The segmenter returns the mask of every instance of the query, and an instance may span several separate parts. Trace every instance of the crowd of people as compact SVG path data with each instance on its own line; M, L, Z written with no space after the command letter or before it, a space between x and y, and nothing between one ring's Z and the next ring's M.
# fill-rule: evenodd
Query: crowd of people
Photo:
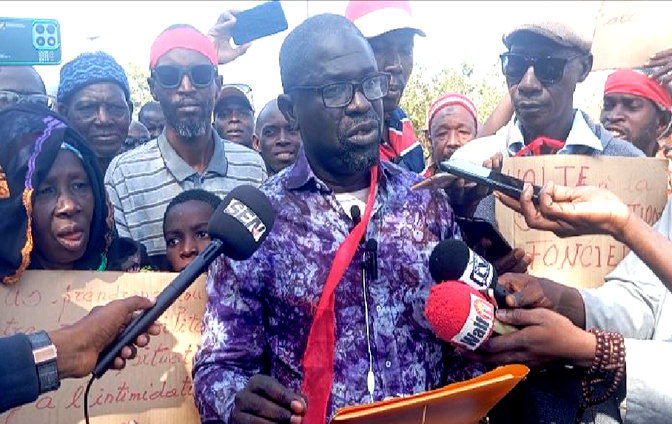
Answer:
M112 56L103 52L83 53L62 67L56 99L47 96L43 81L33 67L0 65L0 279L4 285L20 284L24 270L181 271L209 245L208 224L220 201L239 184L256 185L270 200L277 216L270 236L249 260L237 263L222 256L209 268L202 340L193 367L195 401L203 423L286 422L327 423L339 408L422 392L480 375L498 365L521 362L534 368L532 374L488 414L491 423L558 422L666 422L672 419L672 391L666 388L664 359L671 350L672 319L667 302L672 285L672 270L666 257L672 235L671 206L652 229L609 191L592 187L544 186L538 205L531 202L531 186L516 200L457 178L429 190L412 190L413 185L440 174L440 162L457 157L497 170L506 158L555 154L631 157L666 157L670 152L672 49L658 53L641 69L618 69L607 78L599 123L573 105L574 89L592 72L592 34L560 21L529 22L512 28L503 35L502 71L509 90L487 120L479 122L478 106L462 93L442 93L427 110L425 128L414 128L399 104L413 69L414 38L427 36L412 16L410 2L348 1L344 16L325 14L308 18L286 36L279 53L282 92L256 112L252 99L252 81L224 85L218 68L245 54L249 45L233 46L230 39L236 12L224 12L207 35L184 23L170 26L157 36L149 51L150 75L147 82L154 100L142 106L134 120L127 74ZM512 293L497 318L521 329L489 340L476 353L459 350L434 335L423 312L433 282L427 262L433 249L441 240L463 238L455 217L479 217L495 223L495 198L523 215L529 226L563 235L610 234L633 250L597 289L578 289L524 273L532 258L518 247L495 263L502 284ZM150 300L135 298L101 307L65 333L87 341L67 350L62 330L0 339L0 351L12 355L27 382L22 392L1 400L2 411L59 386L44 383L41 368L24 357L45 344L58 346L57 377L80 377L90 372L96 360L73 365L71 354L95 358L136 310L151 307ZM363 271L373 244L376 256L375 272ZM114 364L118 368L136 353L127 347ZM430 146L427 159L417 135L423 133ZM149 343L145 334L136 345ZM103 326L105 336L93 337Z

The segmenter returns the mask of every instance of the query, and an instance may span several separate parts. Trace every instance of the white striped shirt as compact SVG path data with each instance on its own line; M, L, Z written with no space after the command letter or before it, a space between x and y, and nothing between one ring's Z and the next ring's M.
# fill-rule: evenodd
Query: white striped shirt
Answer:
M120 236L129 237L145 246L149 255L165 254L165 243L163 235L163 217L168 204L177 194L190 189L199 188L212 192L222 198L238 185L249 184L257 187L268 177L265 166L260 154L245 147L222 139L212 130L215 146L213 154L207 169L200 175L181 158L168 142L164 134L148 142L113 159L105 175L105 185L114 210L115 223Z

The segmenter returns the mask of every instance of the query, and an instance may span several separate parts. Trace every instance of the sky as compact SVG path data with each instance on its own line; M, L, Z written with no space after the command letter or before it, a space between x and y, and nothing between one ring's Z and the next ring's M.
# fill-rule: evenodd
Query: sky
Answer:
M130 63L148 66L150 47L157 35L170 24L187 23L206 33L221 12L230 9L245 10L263 2L256 1L45 1L3 1L1 14L6 17L56 18L61 23L63 64L82 52L102 50L112 55L124 68ZM498 62L498 56L505 50L501 40L502 34L519 20L540 19L544 16L570 16L577 24L593 17L599 7L600 1L548 1L526 2L502 1L431 1L411 0L415 21L427 34L426 38L416 37L415 66L423 66L431 72L446 67L455 67L464 61L475 64L476 72L489 73ZM281 91L278 62L278 52L286 34L308 16L323 13L344 14L347 1L283 0L281 3L289 25L289 30L254 42L246 54L229 64L219 67L225 83L245 82L252 87L254 103L257 110ZM577 92L577 96L589 96L600 90L606 77L598 72L591 76ZM37 67L51 93L56 91L60 66Z

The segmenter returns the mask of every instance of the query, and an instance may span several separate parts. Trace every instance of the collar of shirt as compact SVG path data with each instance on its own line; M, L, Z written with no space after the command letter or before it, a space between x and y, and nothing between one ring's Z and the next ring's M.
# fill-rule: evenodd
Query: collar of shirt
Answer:
M299 151L295 165L289 170L285 184L285 188L290 191L297 190L304 188L314 187L319 191L323 193L331 193L332 191L328 186L315 175L305 154L305 151L302 147ZM402 173L402 169L386 161L379 161L379 183L382 188L386 187L388 178L398 175Z
M573 123L569 134L565 142L565 146L558 152L569 153L565 150L571 150L571 146L576 146L587 147L593 150L599 151L603 150L602 142L594 133L589 126L580 111L575 110ZM497 133L504 132L507 138L507 150L512 157L514 154L524 147L524 138L521 129L521 123L515 118L509 124Z
M197 173L191 166L184 161L168 142L164 132L157 138L158 146L167 168L179 182L186 180ZM228 167L228 163L225 152L223 140L218 135L216 131L212 130L212 136L215 144L214 151L207 168L203 174L214 173L222 176L226 176Z

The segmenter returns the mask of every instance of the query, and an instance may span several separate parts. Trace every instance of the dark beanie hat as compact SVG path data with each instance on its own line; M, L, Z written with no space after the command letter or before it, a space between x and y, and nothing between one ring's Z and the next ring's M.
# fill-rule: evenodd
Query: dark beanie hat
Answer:
M60 71L60 80L57 95L57 102L62 103L67 102L75 92L89 85L102 82L110 82L118 84L124 92L127 101L130 101L130 91L127 77L123 69L115 60L112 56L103 52L99 51L94 53L87 52L81 54L74 59L63 66Z

